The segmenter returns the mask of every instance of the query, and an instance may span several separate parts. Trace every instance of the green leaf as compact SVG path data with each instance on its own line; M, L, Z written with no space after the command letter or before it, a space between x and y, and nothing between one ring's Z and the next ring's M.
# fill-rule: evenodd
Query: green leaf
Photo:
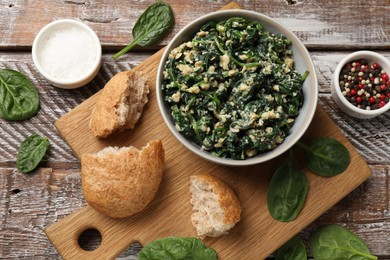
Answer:
M20 72L8 69L0 69L0 117L7 120L14 121L19 121L28 119L37 113L39 109L39 98L37 90L28 78L22 74Z
M280 248L278 250L276 256L276 260L306 260L307 256L305 246L302 240L298 239L299 238L294 237L285 244Z
M343 144L336 140L331 138L320 138L315 140L311 143L310 147L308 147L299 142L298 143L301 147L305 149L305 157L307 164L308 168L314 173L318 175L328 177L337 175L345 171L348 167L350 162L350 158L349 153L347 149Z
M139 253L137 257L138 260L176 260L180 259L193 260L212 260L217 259L216 252L211 248L207 248L200 239L192 238L167 237L162 239L153 241L144 247Z
M137 44L144 47L151 45L155 43L163 37L174 24L174 19L173 15L172 10L169 4L162 2L157 2L147 8L137 21L132 31L133 37L133 42L123 49L114 55L113 58L115 59L132 49Z
M17 169L24 173L30 172L30 171L34 170L39 163L42 159L50 145L49 141L46 137L42 137L36 134L31 135L22 142L20 146L16 162Z
M267 206L270 213L273 218L279 221L286 222L294 220L301 210L305 202L309 186L308 180L302 170L298 169L292 162L278 168L271 178L267 193Z
M346 260L350 259L357 260L362 260L377 259L377 257L372 255L371 254L367 246L362 239L361 239L355 234L350 231L346 228L335 224L324 226L313 233L310 239L310 246L313 257L317 260L332 260L341 259Z

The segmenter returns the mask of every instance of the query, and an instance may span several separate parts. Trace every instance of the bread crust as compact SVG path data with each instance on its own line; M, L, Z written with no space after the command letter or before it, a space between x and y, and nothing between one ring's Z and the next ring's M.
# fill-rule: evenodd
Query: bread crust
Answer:
M213 188L214 193L218 196L218 199L220 206L225 213L223 220L223 224L229 224L236 223L240 220L241 214L241 208L240 203L237 197L233 191L230 186L229 186L224 182L220 179L212 175L208 174L198 174L190 177L192 178L196 178L211 185Z
M142 113L144 105L148 102L148 95L150 86L150 82L145 74L141 72L131 70L118 73L109 80L103 89L92 111L90 123L90 128L94 136L100 138L104 138L117 131L122 131L126 129L133 129L140 117ZM121 112L125 106L126 107L125 112ZM119 113L124 113L127 115L121 116ZM121 117L125 117L125 120L121 119Z
M161 140L156 140L150 142L140 150L133 147L120 148L109 148L97 154L86 154L82 155L81 165L82 181L82 188L85 199L91 207L105 215L114 218L123 218L131 216L143 210L153 199L159 187L163 175L164 155L164 151Z
M211 186L212 191L217 197L219 206L223 213L223 217L220 224L232 228L236 223L240 221L242 212L240 202L230 186L218 178L212 175L208 174L198 174L190 176L190 181L198 181L206 183ZM201 228L201 223L195 223L193 222L194 226L197 228L199 237L200 236L204 238L205 234L199 234L198 228ZM217 232L206 234L206 236L218 236L223 233ZM190 202L194 205L194 200ZM224 234L229 230L224 230Z

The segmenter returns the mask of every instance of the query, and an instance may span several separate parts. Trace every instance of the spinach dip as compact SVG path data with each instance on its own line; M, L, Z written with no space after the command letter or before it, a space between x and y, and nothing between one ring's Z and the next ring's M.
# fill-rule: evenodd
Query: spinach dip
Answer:
M283 35L271 33L263 30L261 23L239 17L235 17L221 22L211 22L202 26L199 32L195 34L192 40L184 43L172 50L169 55L163 73L162 93L171 113L176 129L187 138L215 156L237 159L246 159L274 148L283 141L289 133L303 103L302 84L306 75L300 75L294 68L292 52L289 48L292 42Z

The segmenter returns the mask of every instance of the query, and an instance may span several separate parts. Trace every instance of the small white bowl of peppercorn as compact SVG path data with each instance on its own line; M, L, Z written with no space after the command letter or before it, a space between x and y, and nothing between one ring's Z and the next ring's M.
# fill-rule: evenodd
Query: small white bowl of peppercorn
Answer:
M334 101L345 113L356 118L365 119L376 117L390 109L390 81L389 77L390 69L390 61L383 56L375 52L369 51L358 51L348 55L340 61L332 77L332 86L331 90Z

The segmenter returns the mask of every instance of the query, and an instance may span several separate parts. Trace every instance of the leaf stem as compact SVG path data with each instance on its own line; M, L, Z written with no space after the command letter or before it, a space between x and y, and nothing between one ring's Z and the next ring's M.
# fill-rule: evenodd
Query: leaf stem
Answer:
M289 158L292 163L294 159L292 150L290 147L289 152Z
M115 59L119 57L127 52L133 48L138 42L140 38L137 38L135 39L127 46L118 52L114 55L113 56L112 58Z
M335 248L328 246L327 247L323 246L323 248L327 248L326 249L331 251L332 250L334 251L338 249L339 250L347 252L348 254L362 256L365 258L375 260L379 259L378 258L378 257L371 254L369 254L356 250L358 249L353 248L353 249L346 247L341 247Z
M316 156L321 158L325 161L335 164L337 164L339 161L334 158L328 157L323 154L317 152L312 150L311 148L299 141L296 144L303 149L308 152Z
M311 151L311 149L306 145L300 141L299 140L296 144L300 147L306 151L312 152Z
M200 146L202 143L202 139L199 133L199 128L197 123L195 119L190 115L189 115L191 122L192 125L196 136L198 141L199 141Z
M302 76L302 79L301 77L302 82L304 82L309 74L309 71L306 70Z

